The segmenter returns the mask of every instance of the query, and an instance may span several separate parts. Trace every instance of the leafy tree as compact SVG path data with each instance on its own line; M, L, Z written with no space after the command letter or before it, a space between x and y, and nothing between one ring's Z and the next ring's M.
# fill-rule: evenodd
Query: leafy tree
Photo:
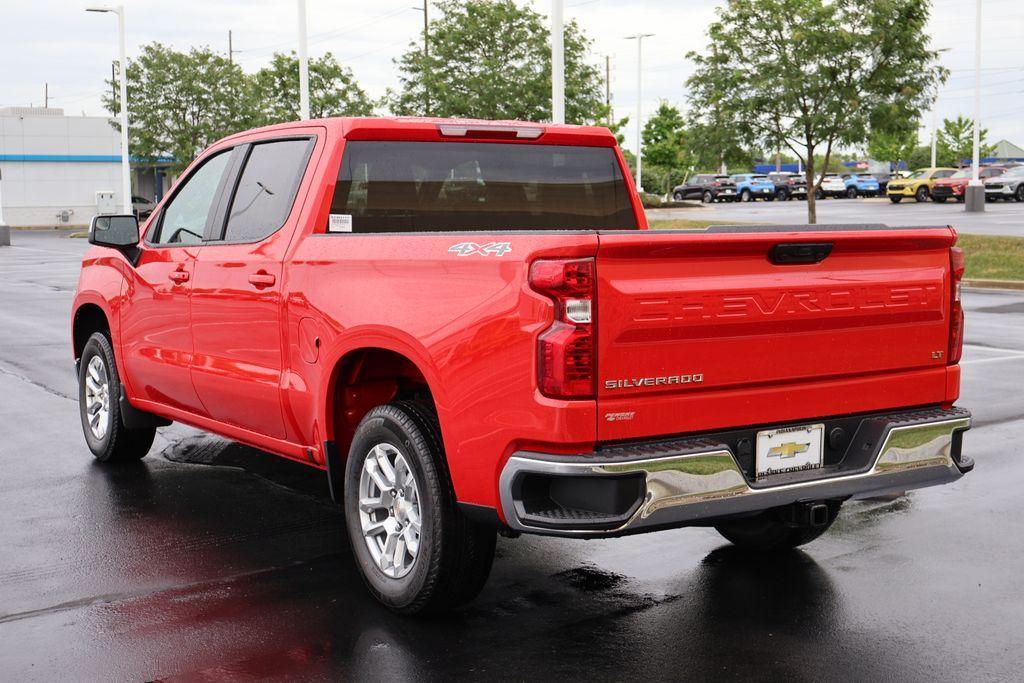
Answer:
M693 110L706 125L726 123L729 131L745 143L771 149L787 148L804 160L810 193L807 204L809 223L817 222L813 188L820 170L815 158L820 151L827 167L835 147L863 144L870 131L897 128L903 119L916 119L947 72L937 65L937 53L929 48L926 27L930 11L929 0L729 0L707 31L711 47L707 54L689 53L697 68L687 83Z
M939 165L959 167L964 160L971 160L973 156L973 120L959 114L955 119L944 119L942 125L937 134L937 160ZM980 131L980 157L990 156L994 151L994 147L985 143L989 131L983 127Z
M869 157L876 160L897 163L901 161L908 162L919 145L916 125L913 130L904 131L872 130L868 140L867 149Z
M439 0L435 5L441 17L431 22L428 33L429 55L425 55L421 45L413 43L397 63L400 73L400 91L388 93L385 101L394 113L402 115L420 115L551 121L551 73L549 31L545 18L528 6L520 7L512 0ZM591 42L574 21L568 21L564 32L566 121L570 123L604 123L607 117L603 88L603 72L586 60Z
M654 166L660 166L668 168L675 168L684 162L685 146L684 148L685 121L677 108L662 100L657 110L648 119L642 130L643 153L644 159Z
M724 119L713 114L693 117L688 123L685 139L687 157L694 168L704 171L713 172L741 167L749 167L752 163L752 153L742 145L730 126Z
M351 70L340 65L330 51L322 57L309 59L310 118L320 118L332 116L363 116L371 114L373 107L365 92L357 85ZM290 55L275 53L269 66L260 69L253 77L254 99L261 111L263 123L267 124L286 121L293 121L299 118L300 91L299 84L299 60L293 51Z
M176 170L182 170L204 147L225 136L251 127L258 122L247 79L241 68L207 47L191 49L188 53L173 50L159 43L143 45L138 60L129 60L127 78L130 148L133 156L146 157L169 155L174 158ZM104 95L104 105L115 116L120 107L119 96Z

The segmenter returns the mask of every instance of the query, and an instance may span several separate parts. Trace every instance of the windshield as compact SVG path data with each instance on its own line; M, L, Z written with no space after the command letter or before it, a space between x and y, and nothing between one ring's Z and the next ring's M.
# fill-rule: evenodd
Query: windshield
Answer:
M920 170L912 173L906 178L911 179L918 179L927 178L929 173L927 170Z
M969 169L962 169L949 176L951 178L968 178L972 177L972 170L968 168Z
M638 229L629 194L613 148L605 148L504 143L368 141L347 142L330 213L351 216L352 232L544 230Z
M762 175L754 175L750 177L754 180L766 180L768 176Z
M1008 169L1003 175L1006 177L1017 177L1024 176L1024 166L1019 166Z

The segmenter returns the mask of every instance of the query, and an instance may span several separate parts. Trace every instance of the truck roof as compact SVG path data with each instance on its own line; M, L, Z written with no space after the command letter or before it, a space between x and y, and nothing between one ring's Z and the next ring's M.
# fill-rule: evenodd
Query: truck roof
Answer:
M494 141L583 146L615 147L618 141L607 127L504 120L489 120L458 118L412 117L330 117L318 119L281 123L241 132L224 139L255 133L282 131L313 126L324 127L346 139L363 140L455 141L468 139Z

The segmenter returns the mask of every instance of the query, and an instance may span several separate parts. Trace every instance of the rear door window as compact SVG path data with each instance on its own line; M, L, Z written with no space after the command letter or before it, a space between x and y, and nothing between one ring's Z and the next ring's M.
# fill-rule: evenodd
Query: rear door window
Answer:
M353 233L456 231L637 229L637 225L627 187L613 149L607 148L498 143L379 141L350 141L346 145L330 213L350 216Z
M255 242L264 239L282 227L291 211L299 185L306 167L313 144L312 140L305 138L257 143L252 146L239 179L229 211L223 240L234 242Z

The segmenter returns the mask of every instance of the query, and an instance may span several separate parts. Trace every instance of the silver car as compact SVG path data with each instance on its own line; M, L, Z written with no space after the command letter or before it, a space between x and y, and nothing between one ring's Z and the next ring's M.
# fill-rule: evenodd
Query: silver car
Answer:
M1013 200L1024 203L1024 165L1009 168L1004 174L984 180L986 199L992 201L1003 199L1008 201Z

